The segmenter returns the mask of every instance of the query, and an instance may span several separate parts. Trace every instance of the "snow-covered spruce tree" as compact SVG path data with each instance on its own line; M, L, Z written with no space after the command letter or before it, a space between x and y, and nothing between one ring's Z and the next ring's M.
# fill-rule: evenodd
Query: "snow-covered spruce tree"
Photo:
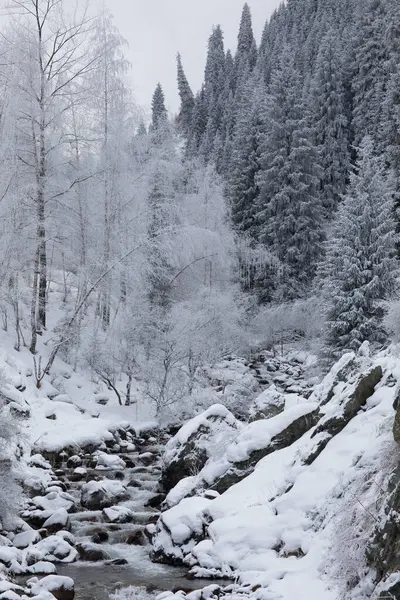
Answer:
M395 246L396 238L392 213L392 187L386 175L382 158L374 155L374 143L368 135L362 142L355 171L351 175L351 181L347 194L339 208L332 235L327 244L327 255L323 264L323 269L326 279L324 283L324 294L328 309L326 315L326 340L329 352L334 358L347 350L357 350L365 340L379 344L384 343L386 336L382 322L385 313L384 302L394 293L398 266L395 256Z
M254 68L257 61L257 48L253 32L251 11L249 5L245 3L243 8L239 30L237 49L234 60L234 76L233 83L235 88L238 81L241 77L242 72L246 70L249 74Z
M355 137L355 145L359 145L365 135L370 135L379 143L377 149L382 151L381 136L381 128L383 104L387 82L387 73L385 67L388 57L387 46L385 42L385 31L387 24L386 18L387 2L383 0L368 0L363 7L359 7L359 22L357 23L352 80L353 104L353 126Z
M257 212L256 202L260 192L259 188L258 175L261 168L260 162L262 144L266 134L265 99L266 89L261 77L254 76L250 81L243 98L243 102L238 116L232 143L230 168L228 188L228 195L232 222L237 232L250 235L256 241L258 225L255 216Z
M208 161L213 155L215 138L221 130L224 108L225 70L226 63L225 59L224 38L220 24L213 31L209 39L204 82L204 97L207 113L207 120L206 127L202 141L200 150L204 158Z
M290 48L285 49L279 67L272 73L267 104L268 108L266 118L268 125L266 134L263 141L260 161L261 167L257 182L260 189L257 205L258 238L278 259L283 267L279 289L279 298L286 301L304 296L308 291L316 270L322 252L323 230L323 210L321 198L318 189L321 173L318 151L314 143L314 139L306 104L303 99L301 78L294 66Z
M178 88L180 99L180 109L177 120L178 129L188 138L192 126L194 106L195 102L193 93L191 89L184 71L180 54L178 52L177 59L177 76Z
M165 104L165 98L164 93L162 87L160 83L158 83L154 92L152 100L152 117L151 126L153 130L155 130L166 123L168 118L167 110Z
M322 170L320 181L320 189L326 214L329 218L336 209L341 198L345 191L349 173L350 165L349 137L344 85L344 79L340 48L338 40L338 32L332 29L323 38L318 55L316 66L316 72L311 85L312 115L315 133L315 141L319 151Z

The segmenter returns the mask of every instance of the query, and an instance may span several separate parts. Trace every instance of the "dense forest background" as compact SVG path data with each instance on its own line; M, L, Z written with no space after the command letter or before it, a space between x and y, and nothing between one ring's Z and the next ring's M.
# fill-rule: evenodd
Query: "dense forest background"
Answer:
M138 380L159 414L174 406L191 412L189 399L203 366L231 353L242 353L257 344L273 347L295 341L314 347L328 360L367 341L379 347L398 331L396 294L400 172L400 7L397 0L287 0L266 24L260 45L256 46L248 4L243 7L236 52L225 51L222 27L216 26L210 35L204 81L200 91L192 91L184 72L184 57L177 58L180 111L173 119L168 116L161 83L154 91L151 122L145 123L129 89L125 44L106 11L94 18L83 10L70 15L60 0L15 0L11 3L9 25L1 36L0 95L0 228L1 309L3 329L15 330L15 349L30 348L38 387L58 356L78 368L87 368L115 392L120 404L133 402L132 388Z

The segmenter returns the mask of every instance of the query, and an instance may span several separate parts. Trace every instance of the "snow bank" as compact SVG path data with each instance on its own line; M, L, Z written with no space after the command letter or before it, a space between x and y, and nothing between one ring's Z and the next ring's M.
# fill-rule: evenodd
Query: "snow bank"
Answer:
M193 575L237 577L242 585L261 586L254 598L295 600L339 600L345 596L339 587L340 575L334 565L350 562L351 547L346 560L346 546L350 544L351 532L347 530L348 540L333 554L333 539L340 532L342 515L357 504L355 492L363 503L362 493L367 493L381 467L382 454L392 439L391 426L395 388L385 383L390 375L400 375L396 359L381 356L375 364L383 367L384 373L382 380L363 407L337 435L328 436L323 432L313 437L315 426L285 448L280 448L262 458L249 475L212 500L196 496L178 501L186 489L198 484L198 478L181 482L167 497L167 504L179 502L161 515L154 542L155 550L180 560L193 567ZM231 461L245 461L253 451L268 444L292 422L323 405L322 416L338 414L343 408L343 400L351 395L359 373L353 371L354 355L345 355L311 396L309 402L296 405L275 417L243 427L226 450L226 460ZM221 468L224 460L220 456L219 460L209 461L200 474ZM362 356L362 366L371 369L372 361ZM349 384L342 380L342 376L349 377ZM315 451L320 442L322 450Z

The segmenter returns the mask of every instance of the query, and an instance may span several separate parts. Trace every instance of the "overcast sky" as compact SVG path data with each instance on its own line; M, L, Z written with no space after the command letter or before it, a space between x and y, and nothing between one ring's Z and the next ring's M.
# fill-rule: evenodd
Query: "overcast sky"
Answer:
M204 70L207 40L213 25L221 24L225 34L226 47L234 48L243 4L245 0L107 0L108 5L115 17L115 24L129 43L128 58L132 64L132 81L137 102L147 108L150 104L151 96L158 81L162 84L165 92L167 105L171 111L176 111L179 106L176 85L175 56L180 51L187 76L194 91L200 87ZM255 33L259 41L265 21L282 0L248 0L252 12Z

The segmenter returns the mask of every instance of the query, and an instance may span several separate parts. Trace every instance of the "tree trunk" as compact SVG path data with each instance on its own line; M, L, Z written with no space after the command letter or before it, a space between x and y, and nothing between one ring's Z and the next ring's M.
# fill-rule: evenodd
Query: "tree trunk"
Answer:
M31 311L31 338L30 351L33 355L36 353L37 337L37 315L38 291L39 269L39 246L37 249L34 263L33 278L32 288Z

